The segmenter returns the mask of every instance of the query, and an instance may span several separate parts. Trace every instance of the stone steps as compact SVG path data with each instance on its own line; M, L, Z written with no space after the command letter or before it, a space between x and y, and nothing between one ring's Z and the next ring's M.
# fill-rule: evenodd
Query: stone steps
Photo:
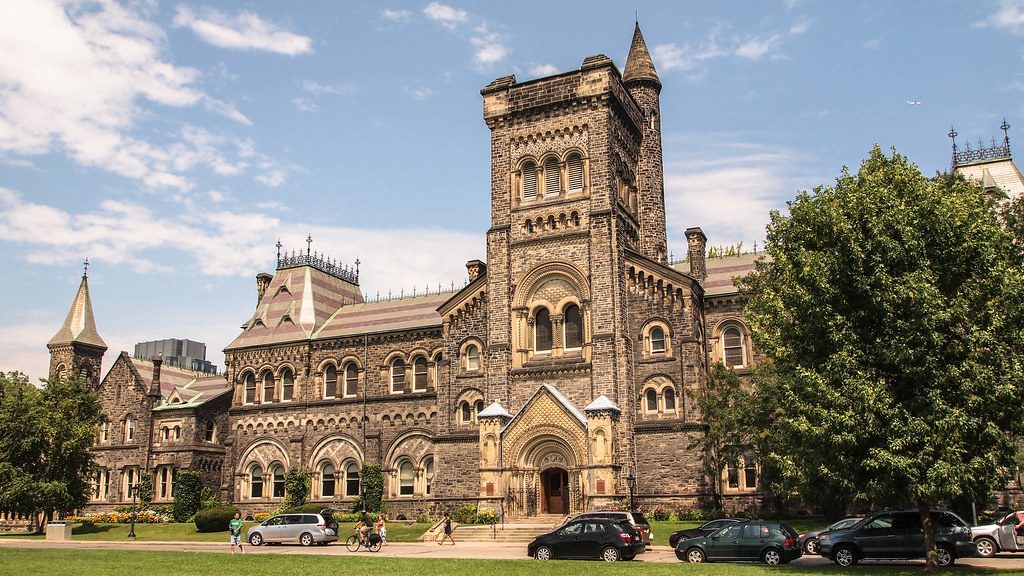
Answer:
M526 544L537 536L548 532L562 520L563 516L544 516L511 519L503 524L489 525L459 525L452 536L458 542L493 542L497 544L515 545ZM440 540L442 536L442 528L439 522L420 537L420 541L433 541Z

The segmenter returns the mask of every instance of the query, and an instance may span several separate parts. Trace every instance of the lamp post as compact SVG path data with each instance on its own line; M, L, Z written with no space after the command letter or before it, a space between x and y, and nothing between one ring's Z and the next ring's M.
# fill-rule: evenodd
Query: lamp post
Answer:
M135 527L135 515L136 499L138 495L138 484L133 486L129 484L128 491L132 498L132 504L130 512L130 531L127 538L130 542L136 540Z
M631 473L627 478L627 483L629 492L630 508L631 512L636 510L635 501L636 477Z

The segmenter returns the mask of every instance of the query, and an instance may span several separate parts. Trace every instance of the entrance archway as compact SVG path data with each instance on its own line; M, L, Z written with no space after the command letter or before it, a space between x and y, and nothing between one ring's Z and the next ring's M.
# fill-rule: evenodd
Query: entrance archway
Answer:
M542 513L553 514L567 514L569 507L569 486L568 471L562 468L549 468L541 473L541 488L542 498L541 507Z

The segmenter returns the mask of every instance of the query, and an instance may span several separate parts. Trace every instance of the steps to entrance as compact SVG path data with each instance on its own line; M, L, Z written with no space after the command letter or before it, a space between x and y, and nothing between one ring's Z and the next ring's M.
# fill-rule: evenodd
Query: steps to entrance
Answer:
M507 519L504 524L488 525L459 525L452 535L457 542L492 542L503 545L526 545L536 536L549 532L565 518L560 515L544 515L532 517ZM440 526L436 525L420 537L420 541L435 541L441 539Z

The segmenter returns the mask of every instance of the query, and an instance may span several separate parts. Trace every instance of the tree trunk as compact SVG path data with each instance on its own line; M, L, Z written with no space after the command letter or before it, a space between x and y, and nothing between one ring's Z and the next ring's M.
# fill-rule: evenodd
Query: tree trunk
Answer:
M938 558L935 543L934 525L930 513L930 507L929 503L919 499L918 504L918 509L921 516L921 522L923 530L924 539L923 543L926 561L925 572L934 572L938 570Z

